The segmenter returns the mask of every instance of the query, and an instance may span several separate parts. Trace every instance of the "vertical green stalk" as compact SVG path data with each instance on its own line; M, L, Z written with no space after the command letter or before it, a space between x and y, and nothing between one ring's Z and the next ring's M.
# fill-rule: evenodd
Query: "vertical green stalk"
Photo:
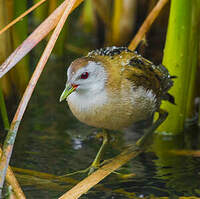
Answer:
M3 93L0 85L0 107L2 119L3 120L4 128L5 130L9 130L9 122L8 118L7 111L4 99Z
M194 53L190 55L191 66L191 77L189 87L189 91L187 99L187 115L186 113L187 119L191 120L194 117L195 113L195 106L194 102L195 96L195 92L196 90L198 85L196 85L196 79L197 75L196 75L198 63L199 48L200 36L200 26L199 28L200 22L200 1L198 0L193 0L192 9L192 18L191 29L190 44L189 49L190 47L190 52L192 52Z
M198 114L198 125L200 128L200 104L199 102L198 109L199 113Z
M11 52L11 41L10 30L7 31L0 35L0 45L1 43L0 51L0 64L3 63L3 62L6 58ZM9 10L7 3L9 2L2 0L0 0L0 29L2 29L7 23L8 25L8 8ZM0 79L1 87L5 95L8 96L10 95L11 91L10 77L9 74L6 74L5 76Z
M41 23L47 16L47 9L48 11L47 6L48 8L47 3L45 3L42 5L33 12L34 20L36 23ZM37 3L41 0L34 0L35 1L33 1L35 5Z
M85 0L84 2L82 15L81 18L81 22L83 25L85 31L88 32L94 32L95 29L94 28L96 23L95 20L93 5L93 4L92 0Z
M59 36L58 40L57 40L53 51L56 55L60 56L63 55L65 48L67 33L68 26L68 22L66 22ZM53 0L49 1L49 13L54 12L52 11L56 9L58 5L62 3L62 0Z
M14 70L13 75L13 79L18 90L19 94L22 94L27 84L29 77L29 67L28 69L29 63L29 57L27 56L23 58L20 63L18 63ZM17 48L27 36L28 34L28 20L26 16L22 21L18 22L13 28L13 42L14 48ZM25 11L27 8L27 3L26 1L16 0L14 2L14 18L15 18Z
M190 56L193 56L194 51L189 48L190 44L190 36L192 13L192 5L193 1L183 0L171 0L171 4L169 22L168 26L167 37L165 45L163 63L169 70L171 75L175 75L178 77L174 81L174 85L171 89L170 92L175 98L176 105L169 104L168 102L163 102L162 108L168 111L169 115L166 121L159 127L158 131L166 131L171 132L175 134L182 132L184 126L184 122L186 117L186 108L189 83L191 72L191 60Z
M53 11L57 6L58 0L49 0L48 4L49 3L48 11L49 13L53 12Z
M133 31L133 28L135 23L136 17L135 18L136 14L137 2L139 1L133 0L125 0L127 1L120 0L116 0L118 1L114 1L114 5L112 25L112 34L111 39L112 45L123 45L128 42L131 38L130 36Z
M120 19L122 14L123 6L123 0L117 0L119 1L114 1L113 19L112 20L112 33L111 42L116 44L117 43L120 41Z

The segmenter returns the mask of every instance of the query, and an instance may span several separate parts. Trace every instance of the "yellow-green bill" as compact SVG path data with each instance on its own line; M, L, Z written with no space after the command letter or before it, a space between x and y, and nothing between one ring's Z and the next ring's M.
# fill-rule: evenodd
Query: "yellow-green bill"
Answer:
M60 97L60 101L59 99L60 102L67 98L76 88L77 87L74 87L70 84L66 84L66 87L62 93Z

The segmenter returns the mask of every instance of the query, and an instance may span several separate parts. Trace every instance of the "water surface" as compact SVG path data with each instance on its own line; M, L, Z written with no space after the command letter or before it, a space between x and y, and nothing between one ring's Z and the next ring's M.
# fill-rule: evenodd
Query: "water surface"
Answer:
M47 65L35 90L21 124L15 145L11 163L12 166L16 167L17 176L28 199L43 198L57 198L86 176L85 174L70 177L65 180L57 180L51 175L44 175L33 172L36 171L57 176L82 169L87 168L94 158L101 144L100 140L96 139L96 134L99 130L85 125L79 122L71 113L66 103L59 103L59 97L64 87L66 79L66 67L77 56L70 54L61 59L51 58ZM155 135L154 144L147 152L140 155L125 165L119 172L126 174L134 173L134 176L130 178L122 178L116 174L112 174L101 182L101 183L86 194L82 198L92 199L96 198L101 199L121 199L151 196L176 198L179 196L193 196L200 197L200 162L199 158L186 155L176 155L172 150L192 149L197 150L199 147L199 141L198 128L194 127L185 131L185 136ZM127 144L127 138L131 136L121 132L116 132L111 144L107 148L104 158L109 159L120 153Z

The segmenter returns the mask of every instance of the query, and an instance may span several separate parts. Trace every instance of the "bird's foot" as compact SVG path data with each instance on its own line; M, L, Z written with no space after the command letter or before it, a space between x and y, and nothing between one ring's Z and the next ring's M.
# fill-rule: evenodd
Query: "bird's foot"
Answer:
M92 164L88 169L88 175L90 175L94 172L99 168L100 168L100 165L94 165Z
M80 170L73 172L60 176L58 177L60 178L67 177L80 174L85 174L86 172L89 176L91 174L99 168L100 168L101 165L94 164L94 161L88 168Z
M79 170L74 172L68 173L64 175L59 176L59 178L67 177L79 174L83 174L88 172L89 170L89 168L85 168L87 169Z
M68 177L74 175L83 174L87 174L88 176L90 175L97 170L106 164L107 164L112 161L112 157L111 159L104 160L103 162L99 163L94 161L88 168L81 170L70 173L60 176L59 176L60 178L64 177ZM129 173L121 172L119 171L124 169L122 168L117 171L114 171L111 173L115 174L120 178L126 179L134 177L136 175L133 173Z
M103 165L100 162L104 153L105 148L108 142L108 133L107 135L106 131L101 132L103 133L98 133L97 136L97 138L102 138L103 140L102 144L94 160L89 168L89 170L88 175L89 175L99 168L99 167Z

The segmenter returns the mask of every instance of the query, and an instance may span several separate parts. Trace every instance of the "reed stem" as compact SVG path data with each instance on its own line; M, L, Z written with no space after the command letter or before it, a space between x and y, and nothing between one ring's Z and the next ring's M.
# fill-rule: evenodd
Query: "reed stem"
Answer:
M162 109L168 110L169 114L167 119L160 127L158 131L162 132L164 131L171 132L174 134L178 134L183 131L184 123L186 116L186 107L190 76L191 76L191 60L190 56L193 56L194 50L190 48L190 42L192 14L192 2L187 0L172 0L171 3L170 14L167 35L164 52L163 63L169 70L171 75L175 75L179 78L174 79L174 85L171 89L170 92L175 98L176 105L173 105L167 102L163 102Z
M0 85L0 105L2 120L3 120L4 128L5 130L9 130L9 121L7 112L6 105L4 100L4 96Z
M188 121L191 121L195 116L195 103L194 105L195 97L195 92L197 89L196 81L197 75L196 75L198 63L199 48L200 36L200 30L199 26L200 22L200 4L199 0L193 0L192 7L192 18L191 27L190 44L189 49L190 47L190 52L193 52L188 56L190 57L190 61L191 63L189 67L191 68L191 76L189 84L189 88L187 100L186 115Z
M21 62L19 62L17 66L12 72L12 78L15 85L17 89L19 95L22 95L28 82L29 76L29 57L27 56L23 58ZM14 48L17 48L23 40L27 37L28 33L28 20L26 16L24 19L23 17L23 21L18 22L12 29L13 42ZM21 13L27 9L27 3L26 1L16 0L14 2L14 18L18 17Z

